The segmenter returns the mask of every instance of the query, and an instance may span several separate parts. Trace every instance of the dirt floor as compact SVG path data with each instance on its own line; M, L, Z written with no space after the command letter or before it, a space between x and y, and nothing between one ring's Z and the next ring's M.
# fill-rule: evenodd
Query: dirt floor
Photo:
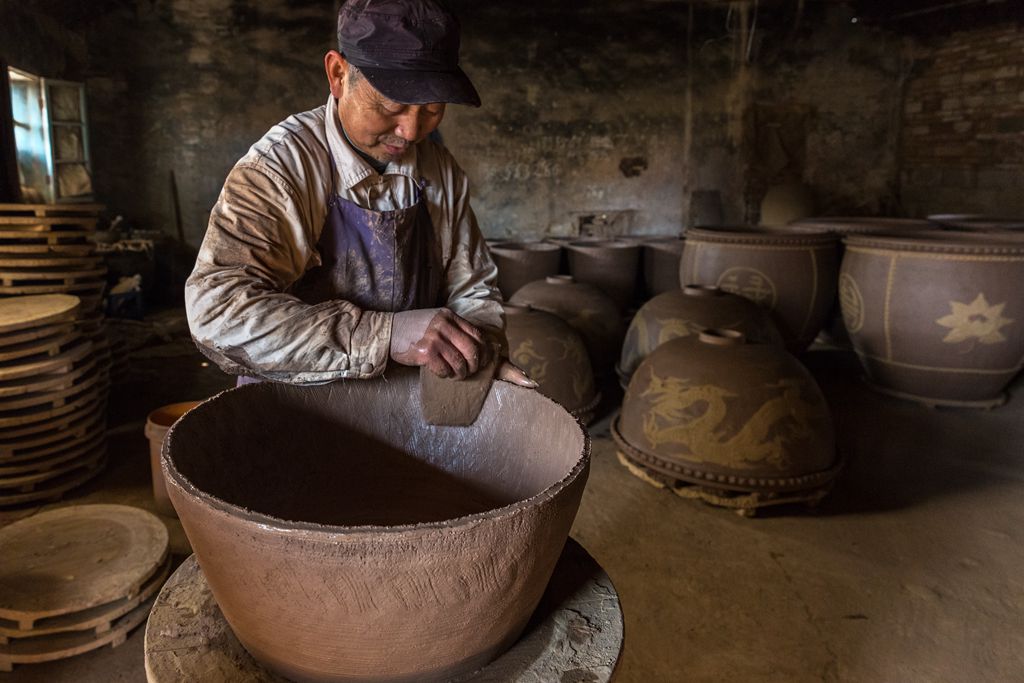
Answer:
M855 358L847 352L820 349L804 356L834 408L839 441L848 463L834 492L816 509L788 508L750 519L660 490L630 474L619 462L608 434L609 414L593 426L593 470L572 535L604 566L617 587L625 615L626 640L615 681L776 682L846 681L864 683L1024 681L1024 384L1019 378L1010 404L992 411L934 410L874 393L861 382ZM232 383L191 348L181 311L168 311L143 323L120 326L126 342L117 367L110 414L110 465L98 478L57 505L110 502L152 509L147 441L142 433L147 412L162 405L209 396ZM0 683L102 683L145 681L141 627L124 644L55 663L16 667L14 673L0 674ZM165 518L179 562L188 554L188 543L175 519ZM34 507L0 511L2 525L45 509Z

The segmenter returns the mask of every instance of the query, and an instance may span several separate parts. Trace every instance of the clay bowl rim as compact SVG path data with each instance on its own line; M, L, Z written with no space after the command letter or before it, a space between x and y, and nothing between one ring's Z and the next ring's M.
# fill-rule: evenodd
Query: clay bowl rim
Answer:
M616 238L609 239L600 239L591 241L587 240L569 242L564 246L571 251L578 251L584 253L593 253L594 251L615 250L638 250L642 244Z
M947 254L970 254L1000 256L1024 256L1024 234L1009 232L992 232L949 230L935 230L919 230L904 232L896 231L866 235L851 235L843 237L843 243L848 248L868 248L899 252L913 252Z
M517 254L535 252L552 252L562 249L560 245L551 242L543 241L505 241L489 245L489 250L503 256L502 251Z
M710 228L693 228L687 231L686 241L703 242L726 244L770 246L782 248L806 246L821 247L832 247L839 243L841 236L835 233L824 230L804 232L788 231L783 228L772 228L765 226L725 226Z
M568 416L580 431L583 438L583 447L579 456L564 476L533 496L490 510L454 518L429 522L395 525L329 525L300 521L286 520L231 503L200 489L174 466L170 450L176 431L190 415L194 417L210 409L212 403L228 394L261 391L265 382L256 383L226 389L205 400L187 413L168 430L161 447L161 469L168 484L178 487L186 495L218 513L222 513L246 525L254 525L277 532L299 532L321 536L326 540L340 536L374 535L405 536L427 531L433 532L463 528L488 521L499 521L514 517L551 499L574 483L590 465L592 445L590 435L582 421L558 403L534 390L495 379L495 384L507 385L506 389L513 392L531 392L540 400L550 403Z

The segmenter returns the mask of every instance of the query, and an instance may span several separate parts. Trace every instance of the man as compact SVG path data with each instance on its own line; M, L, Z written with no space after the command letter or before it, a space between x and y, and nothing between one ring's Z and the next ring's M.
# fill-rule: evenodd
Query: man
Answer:
M186 285L186 307L193 337L201 350L228 373L299 384L378 376L389 362L426 367L441 377L465 378L485 366L496 345L503 346L503 323L494 267L470 206L467 178L446 149L426 138L441 123L447 103L480 105L479 95L458 64L460 36L456 19L438 0L347 0L338 13L338 51L328 51L324 61L331 95L325 106L290 117L273 128L232 168L215 208L194 270ZM507 361L500 364L498 377L527 386L537 386Z

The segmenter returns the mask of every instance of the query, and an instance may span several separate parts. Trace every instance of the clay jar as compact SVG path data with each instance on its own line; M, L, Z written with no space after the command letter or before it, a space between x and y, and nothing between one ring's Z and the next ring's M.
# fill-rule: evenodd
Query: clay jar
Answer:
M504 308L510 359L540 385L539 391L559 403L586 424L591 420L600 396L596 390L591 364L581 336L563 320L554 314L524 306L506 304Z
M928 220L933 224L945 229L984 232L999 232L1019 230L1024 230L1024 218L1009 218L990 216L979 214L934 214L928 216Z
M296 681L440 681L473 672L513 644L538 603L564 545L579 504L589 469L589 441L576 419L539 392L495 381L477 421L469 427L434 427L422 421L418 372L404 367L382 379L338 382L310 387L264 382L225 391L184 415L168 432L162 458L169 494L217 602L238 639L256 659L279 674Z
M1004 235L928 231L899 236L848 236L839 282L839 292L844 322L870 381L883 390L930 404L988 407L1003 402L1002 391L1022 367L1024 345L1024 240L1012 233Z
M519 288L528 283L552 275L558 274L561 255L561 248L556 244L548 242L504 242L490 247L490 252L498 268L498 286L505 299L509 299Z
M679 265L684 243L683 239L673 238L647 240L642 243L644 283L648 297L653 297L663 293L679 290Z
M642 306L634 317L628 329L617 369L621 384L625 388L637 367L648 355L662 344L676 338L697 335L707 328L730 328L738 330L753 342L782 345L782 338L767 312L749 299L729 293L715 287L699 285L688 285L682 289L658 295Z
M727 229L693 229L688 231L680 268L680 282L713 285L752 300L771 312L789 350L795 354L807 349L826 322L836 294L838 235L825 233L796 234L789 232L752 228L731 228Z
M777 345L745 343L742 334L734 330L710 330L674 340L661 345L642 362L633 375L623 401L622 410L613 427L613 435L624 456L675 479L732 491L763 492L793 492L824 486L835 476L837 465L833 427L825 400L809 372L791 355Z
M580 334L586 346L594 371L599 374L611 373L618 357L625 327L620 311L612 300L597 288L577 281L571 276L550 276L545 279L531 283L521 288L511 299L512 304L525 305L557 315Z
M568 247L570 273L577 281L595 286L611 298L623 313L633 305L638 275L640 249L638 244L622 240L601 240L571 242Z

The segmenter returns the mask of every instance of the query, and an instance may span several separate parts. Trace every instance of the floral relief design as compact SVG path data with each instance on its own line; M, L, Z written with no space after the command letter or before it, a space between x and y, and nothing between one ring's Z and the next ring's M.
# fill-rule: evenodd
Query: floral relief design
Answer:
M990 345L1004 342L1008 339L1001 330L1012 323L1013 319L1003 317L1005 302L990 306L983 292L979 294L970 304L953 301L949 302L952 312L936 320L937 324L950 329L942 341L949 344L953 344L968 341Z

